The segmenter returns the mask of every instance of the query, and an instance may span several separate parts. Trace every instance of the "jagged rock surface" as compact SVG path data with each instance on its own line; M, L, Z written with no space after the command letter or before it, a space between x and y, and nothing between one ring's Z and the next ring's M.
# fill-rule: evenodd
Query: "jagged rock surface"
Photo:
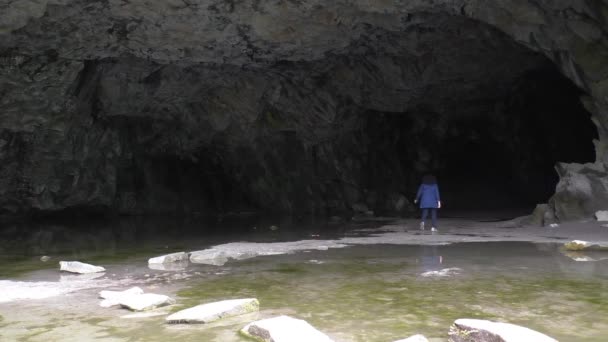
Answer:
M605 1L484 1L478 0L434 1L265 1L243 2L208 0L180 1L142 1L29 0L0 2L0 164L0 209L5 215L73 211L140 213L230 211L254 208L291 213L327 214L350 210L353 204L364 203L377 213L399 213L402 194L409 196L420 172L437 167L437 145L463 126L470 114L486 116L514 152L527 142L510 141L517 129L504 123L504 99L522 77L542 67L549 58L578 88L597 128L596 163L603 168L608 161L608 62L607 24L608 6ZM560 219L588 216L608 203L606 192L583 194L567 180L580 174L576 166L566 166L552 202ZM535 159L529 154L514 175L528 180ZM600 181L607 176L605 169L586 176ZM411 140L427 139L413 148ZM406 127L396 136L392 127Z

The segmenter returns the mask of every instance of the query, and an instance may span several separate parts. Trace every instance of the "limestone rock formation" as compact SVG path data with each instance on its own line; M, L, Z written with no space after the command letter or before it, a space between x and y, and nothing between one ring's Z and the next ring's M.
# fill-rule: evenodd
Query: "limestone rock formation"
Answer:
M523 192L535 187L547 192L546 172L538 171L538 156L557 154L564 162L580 162L575 151L560 155L574 141L594 139L588 131L555 130L551 113L565 97L552 88L557 82L534 83L538 74L562 73L573 86L568 92L576 102L581 95L586 109L591 113L597 134L594 164L562 164L558 169L561 180L551 201L559 220L590 216L608 202L605 165L608 161L608 5L605 1L585 0L561 1L504 0L374 1L352 0L329 2L320 0L239 2L214 0L171 1L73 0L0 0L0 215L18 215L72 213L198 213L261 210L295 214L331 215L352 211L352 204L363 203L377 214L403 214L421 173L459 162L439 159L481 138L488 140L488 158L513 159L513 169L499 171L521 183ZM521 105L522 93L547 100L544 109ZM528 123L528 115L539 115L540 125ZM519 136L529 129L529 139ZM537 133L548 134L545 142Z

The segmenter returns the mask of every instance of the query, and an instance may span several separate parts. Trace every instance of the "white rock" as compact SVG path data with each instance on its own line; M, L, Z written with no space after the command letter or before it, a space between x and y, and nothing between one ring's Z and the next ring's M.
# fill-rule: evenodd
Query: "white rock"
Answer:
M480 341L528 342L558 342L555 339L536 331L523 327L512 324L495 322L485 320L471 319L457 319L449 330L449 342Z
M142 294L122 297L118 299L120 305L132 310L137 311L144 311L167 305L174 304L175 302L173 299L165 295L161 295L157 294L148 293L146 294Z
M52 258L49 256L43 256L39 259L43 262L46 262L50 260Z
M333 240L300 240L302 241L286 242L264 243L236 242L215 246L209 249L192 252L190 256L190 261L194 263L216 265L224 265L229 259L242 260L252 258L258 256L262 256L286 254L300 251L315 250L326 250L330 248L342 248L348 246Z
M241 299L227 300L200 305L174 313L166 318L167 323L209 323L224 318L259 311L259 303L257 299L253 298L249 298L247 299Z
M99 292L99 296L104 299L99 305L106 308L109 307L120 305L120 299L128 297L126 296L131 296L143 294L144 291L138 287L134 287L124 291L110 291L106 290Z
M569 251L579 251L583 250L590 251L596 250L597 251L604 251L608 250L608 244L605 242L591 242L579 240L574 240L564 244L564 248Z
M228 254L223 251L212 249L198 251L190 253L190 262L200 264L206 264L210 265L221 266L225 264L229 259L227 255Z
M599 221L608 221L608 210L605 210L601 211L597 211L595 212L595 216L598 222Z
M141 288L137 287L133 287L123 291L116 291L104 290L99 292L99 294L100 298L105 299L118 299L124 297L124 296L135 295L143 294L144 292Z
M259 341L268 342L333 342L328 336L317 330L305 321L286 316L279 316L254 322L247 325L241 330L241 334Z
M445 277L459 274L462 270L459 268L447 268L437 271L428 271L421 274L422 277Z
M553 223L549 225L549 227L554 228L560 227L559 226L559 224L555 223Z
M105 272L105 268L84 263L76 261L60 261L60 271L64 271L69 272L83 274L92 273Z
M189 256L188 257L188 253L182 252L177 252L179 253L174 253L156 257L148 259L148 263L151 264L164 264L183 261L187 261Z
M428 340L425 336L418 334L408 338L396 341L394 342L428 342Z

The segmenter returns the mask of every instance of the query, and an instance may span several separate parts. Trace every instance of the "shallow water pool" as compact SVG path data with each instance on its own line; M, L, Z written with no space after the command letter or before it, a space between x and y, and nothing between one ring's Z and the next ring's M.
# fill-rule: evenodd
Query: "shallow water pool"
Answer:
M155 317L134 319L120 318L129 312L122 309L104 309L97 307L96 288L45 300L15 302L0 304L1 340L40 341L100 340L111 341L164 341L170 339L185 341L246 341L236 332L250 321L282 314L304 319L337 341L388 342L420 333L435 341L446 341L450 324L457 318L475 318L496 320L519 324L542 332L562 341L606 341L608 334L608 262L578 262L562 253L557 245L508 242L487 242L431 246L367 245L283 255L261 257L227 264L223 266L191 265L185 270L177 272L147 270L144 258L133 258L108 264L108 279L120 283L127 273L119 271L129 267L134 275L127 284L139 284L148 292L170 293L176 297L178 304L160 310L165 314ZM218 300L256 296L261 302L261 313L247 315L208 325L164 325L165 315L190 306ZM27 278L36 278L35 272Z

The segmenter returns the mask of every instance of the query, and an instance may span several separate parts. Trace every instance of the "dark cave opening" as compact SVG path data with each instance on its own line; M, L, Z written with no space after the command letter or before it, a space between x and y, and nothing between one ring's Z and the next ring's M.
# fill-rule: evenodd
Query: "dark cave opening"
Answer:
M402 113L367 112L368 128L372 130L370 144L375 159L392 159L386 154L394 154L398 156L403 187L396 182L389 182L394 186L406 190L401 192L411 197L424 173L433 173L438 177L443 201L443 214L449 216L469 216L476 212L530 213L537 203L546 203L554 193L558 178L555 166L558 162L586 163L593 162L595 155L593 140L598 136L589 113L580 102L582 91L560 73L553 65L548 64L544 67L524 74L509 90L504 98L494 104L483 106L493 110L461 113L455 115L434 113L424 108ZM378 179L377 173L383 171L369 170L371 178ZM385 169L389 163L368 164L372 168L378 165Z

